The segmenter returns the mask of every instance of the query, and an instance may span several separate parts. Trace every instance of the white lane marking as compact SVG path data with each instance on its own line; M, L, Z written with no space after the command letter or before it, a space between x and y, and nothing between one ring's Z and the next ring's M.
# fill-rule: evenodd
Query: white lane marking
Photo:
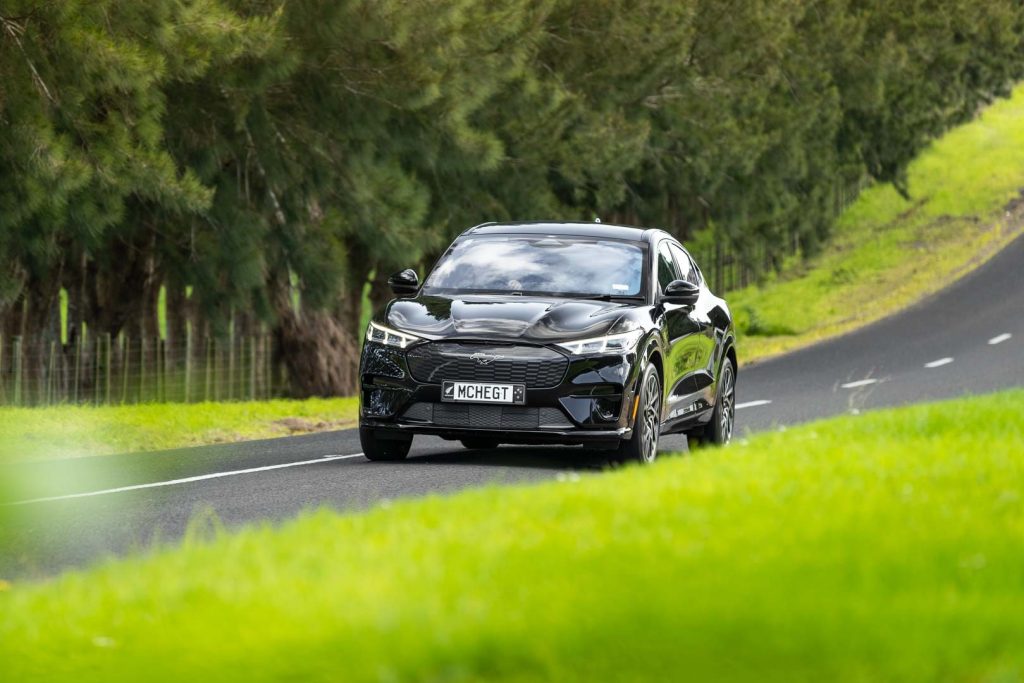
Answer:
M995 345L999 344L1008 340L1013 336L1009 333L1004 333L992 338L988 341L988 345Z
M772 402L769 400L756 400L738 404L735 407L736 410L747 408L757 407L770 404Z
M879 380L875 378L866 379L855 381L850 382L840 385L841 388L848 389L871 385L879 382Z
M98 496L123 492L176 485L206 480L293 467L319 463L332 460L355 458L364 456L362 452L348 455L327 455L314 460L299 461L274 465L213 473L178 479L120 487L88 492L31 499L9 503L0 506L14 506Z
M952 363L955 360L951 357L946 357L925 364L924 367L929 369L936 368Z

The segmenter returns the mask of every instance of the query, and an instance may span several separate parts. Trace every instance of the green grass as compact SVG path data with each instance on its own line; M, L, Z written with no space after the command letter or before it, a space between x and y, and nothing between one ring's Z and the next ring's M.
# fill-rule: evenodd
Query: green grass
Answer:
M14 585L0 595L0 679L14 681L256 681L689 680L744 681L1021 681L1024 671L1024 392L1018 392L848 417L763 435L725 449L666 459L655 465L525 487L475 490L454 496L383 505L365 514L308 513L278 529L265 524L230 535L196 533L181 547L104 565L41 584Z
M781 275L765 283L727 294L742 333L740 356L745 361L761 358L845 332L893 313L938 290L986 260L1024 229L1024 203L1016 203L1024 189L1024 86L1018 87L1011 99L994 103L975 121L948 132L909 166L910 201L901 197L890 185L877 185L866 190L839 219L833 238L820 255L802 264L797 258L785 267Z
M148 450L158 450L197 445L273 437L332 428L337 429L351 427L357 418L357 398L336 399L282 400L254 402L181 404L148 404L105 407L65 406L46 408L0 408L0 461L57 458Z

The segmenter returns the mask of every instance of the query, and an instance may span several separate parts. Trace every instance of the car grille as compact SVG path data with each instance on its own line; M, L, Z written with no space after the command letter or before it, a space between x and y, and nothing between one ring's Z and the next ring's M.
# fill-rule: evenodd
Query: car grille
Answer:
M510 383L524 384L529 388L547 388L557 386L565 375L568 364L567 357L551 349L540 347L506 345L472 344L449 342L435 342L414 347L407 352L407 360L410 372L417 381L437 384L447 380Z
M410 405L403 414L404 419L431 423L436 426L480 429L528 430L542 428L569 428L573 426L559 409L551 407L540 407L420 402Z

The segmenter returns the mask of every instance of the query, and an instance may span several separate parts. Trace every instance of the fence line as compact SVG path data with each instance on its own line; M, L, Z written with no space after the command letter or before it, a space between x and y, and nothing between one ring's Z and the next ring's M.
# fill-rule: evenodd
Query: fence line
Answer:
M227 338L196 336L190 330L177 345L158 338L133 338L124 333L115 337L108 334L77 338L67 345L53 340L26 340L19 336L7 339L0 335L0 406L44 406L62 404L112 405L153 402L185 402L264 399L274 397L283 387L275 381L272 338L268 335L233 335Z

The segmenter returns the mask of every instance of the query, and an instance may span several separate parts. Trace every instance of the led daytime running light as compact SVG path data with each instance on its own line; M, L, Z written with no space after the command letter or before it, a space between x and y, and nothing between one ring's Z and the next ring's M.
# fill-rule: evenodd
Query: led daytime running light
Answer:
M419 337L402 332L371 322L367 330L366 339L370 341L388 346L404 349L410 344L420 339Z
M626 353L632 350L643 335L643 331L638 329L629 332L562 343L557 345L576 355L617 354Z

